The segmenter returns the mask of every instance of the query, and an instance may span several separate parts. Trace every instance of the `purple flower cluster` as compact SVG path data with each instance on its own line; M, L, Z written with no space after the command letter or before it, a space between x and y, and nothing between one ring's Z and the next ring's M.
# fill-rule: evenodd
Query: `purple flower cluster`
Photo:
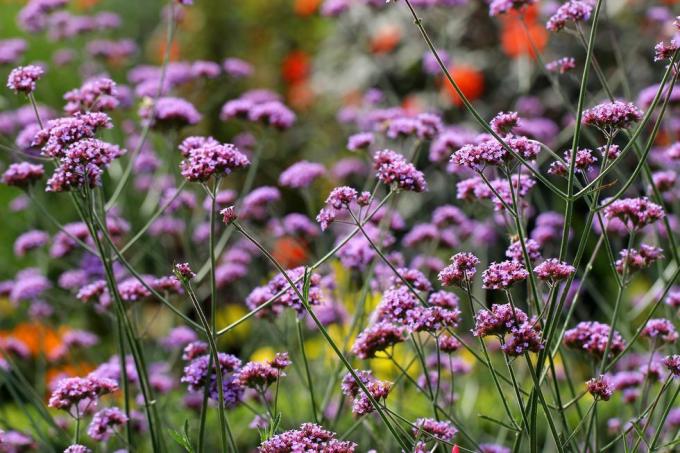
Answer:
M680 377L680 355L675 354L668 356L663 359L663 364L671 373L675 377Z
M258 317L278 315L285 307L292 308L300 314L306 311L298 295L298 290L302 295L303 289L303 278L305 274L305 268L301 266L287 271L287 275L295 284L297 291L291 287L288 281L284 275L280 273L274 277L264 286L257 287L247 296L246 301L247 306L252 310L269 301L276 295L281 294L278 298L265 309L258 311ZM315 305L320 304L323 298L321 284L322 276L316 273L310 273L309 278L308 301L310 305Z
M257 389L262 391L286 374L282 371L291 364L287 353L277 353L274 359L264 362L247 362L236 374L236 380L242 387Z
M610 222L614 219L619 220L629 231L641 229L645 226L662 219L665 215L663 208L659 205L652 202L646 197L628 198L615 200L605 208L604 213L605 218Z
M118 385L114 380L101 377L92 374L84 378L80 377L66 378L59 381L56 386L49 399L48 405L51 407L68 411L74 406L86 400L95 403L100 396L112 393L118 390Z
M115 82L108 78L103 77L89 80L84 83L80 88L69 91L63 96L67 103L64 107L64 111L69 115L73 115L78 112L84 113L90 111L96 112L114 110L119 104L118 93Z
M93 439L97 441L104 442L113 436L117 428L119 428L126 424L128 420L127 416L118 408L114 407L103 409L95 413L87 430L88 435Z
M111 120L109 116L104 113L97 112L83 114L77 113L73 116L60 118L48 121L45 128L39 131L35 136L31 145L36 147L40 147L43 155L52 158L62 158L69 147L81 140L94 138L99 129L112 127Z
M451 258L451 264L444 268L438 275L438 279L444 286L461 285L464 283L470 282L474 277L476 273L476 267L479 263L479 259L471 253L467 252L454 254Z
M243 154L232 144L221 144L211 137L189 137L180 145L180 149L185 158L180 164L181 175L189 181L194 182L204 182L215 176L229 175L234 169L247 167L250 163L247 157Z
M498 134L503 135L511 133L513 129L519 125L520 120L519 116L517 112L500 112L491 120L490 125L491 129Z
M436 439L446 442L452 441L458 431L449 421L439 421L429 418L420 418L416 420L412 429L414 436L419 437L422 432L426 433L432 436ZM429 440L427 436L425 440Z
M351 151L355 151L363 149L368 149L372 145L374 141L374 137L373 133L369 132L361 132L353 135L348 138L347 149Z
M201 119L201 115L191 103L183 99L174 97L162 97L154 101L140 107L139 116L146 122L157 128L176 128L184 126L197 124Z
M484 271L482 275L483 285L485 289L507 290L511 286L516 283L524 280L528 278L529 274L520 262L514 261L504 261L497 263L495 262L491 264L489 268Z
M25 188L39 180L44 176L44 167L40 164L33 164L26 162L19 163L12 163L2 175L2 182L10 186Z
M249 92L236 99L229 101L223 105L220 115L221 121L227 121L231 119L238 118L245 119L249 121L262 123L273 127L280 130L284 130L290 128L296 122L296 117L295 113L278 100L277 96L269 93L257 92Z
M646 244L641 244L640 249L624 249L620 251L620 259L615 262L615 267L618 273L621 274L627 273L629 274L649 267L658 260L663 258L663 249Z
M549 259L543 262L534 268L534 272L539 279L549 281L552 283L565 279L572 275L576 270L573 266L553 258L554 259Z
M60 192L79 189L86 186L93 187L100 185L103 172L113 160L127 152L115 145L92 138L86 138L74 143L64 150L59 159L59 165L47 182L47 191Z
M358 416L369 414L376 410L370 399L352 375L351 373L347 373L344 377L341 384L342 392L345 396L352 399L352 412ZM370 371L355 370L355 374L364 385L373 399L379 403L387 398L392 387L390 382L380 380L374 377Z
M608 133L611 133L619 129L625 129L631 126L635 122L639 121L642 116L641 110L632 103L627 103L620 101L613 101L600 104L590 109L584 110L582 120L583 124L596 127Z
M609 380L606 376L601 375L599 377L590 379L586 383L586 389L594 398L599 400L608 401L614 392L614 388Z
M374 358L378 352L382 352L395 345L405 340L406 332L405 328L389 322L381 321L367 328L358 335L352 347L352 353L362 359Z
M356 189L346 186L341 186L333 189L326 200L326 207L321 209L316 219L319 223L322 231L325 231L336 218L346 210L350 210L352 203L356 202L360 206L366 206L370 199L370 193L364 192L360 194Z
M545 68L549 71L555 73L564 74L570 71L576 67L576 60L572 57L563 57L556 60L546 63Z
M427 184L423 173L416 169L414 165L406 160L402 155L394 151L386 149L375 153L373 160L373 164L379 181L389 186L393 185L400 190L405 190L417 192L422 192L427 190Z
M570 0L559 7L555 13L551 16L546 24L546 28L550 31L554 32L558 32L564 28L569 22L574 22L587 21L590 17L594 5L591 0Z
M518 308L514 308L509 304L493 304L490 310L480 310L475 317L475 326L473 330L473 334L478 337L484 337L494 335L503 336L520 326L528 320L527 314Z
M280 453L299 452L320 453L324 452L343 453L353 453L358 445L349 441L342 441L335 438L336 434L323 428L322 426L311 423L303 423L299 429L291 430L276 435L261 443L257 450L261 453Z
M25 40L17 38L9 39L0 40L0 65L15 64L24 54L27 48L27 44Z
M642 330L640 334L641 337L645 337L653 341L660 341L666 343L674 343L678 340L679 335L671 321L667 319L659 318L661 319L650 319Z
M44 75L44 71L42 67L33 65L22 67L18 67L12 70L8 76L7 87L18 93L31 94L36 88L36 81L40 79Z
M326 171L325 167L321 164L307 161L301 161L292 165L282 172L279 177L279 184L282 186L297 189L308 187L317 179L325 175Z
M536 0L492 0L489 5L489 16L495 16L507 13L512 9L519 10L529 5L536 3Z
M575 327L566 331L563 338L566 346L573 349L581 350L596 358L600 358L604 355L611 329L609 325L594 321L589 321L585 322L581 322ZM610 355L616 355L623 351L625 347L625 342L619 332L614 330L609 350Z
M197 355L206 352L202 347L199 351L193 351L191 355L184 354L190 362L184 368L184 372L181 378L181 382L188 384L189 390L193 392L202 392L207 385L208 396L214 401L219 401L219 391L217 385L217 367L215 363L212 363L212 368L208 369L211 359L209 354ZM226 408L230 408L235 407L242 399L243 389L236 377L241 367L241 360L230 354L220 352L218 354L219 368L222 375L222 384L223 388L224 404Z

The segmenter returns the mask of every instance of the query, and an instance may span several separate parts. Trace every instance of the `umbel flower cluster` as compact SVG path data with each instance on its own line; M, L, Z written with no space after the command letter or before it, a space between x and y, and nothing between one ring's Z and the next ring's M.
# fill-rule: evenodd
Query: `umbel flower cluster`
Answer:
M531 0L297 0L289 2L237 2L219 10L208 0L170 0L134 8L119 2L31 0L3 4L0 22L0 74L6 81L0 102L0 211L4 216L0 258L0 452L226 452L522 452L676 451L680 434L679 276L680 17L673 17L671 2L610 4L602 0L570 0L554 3Z

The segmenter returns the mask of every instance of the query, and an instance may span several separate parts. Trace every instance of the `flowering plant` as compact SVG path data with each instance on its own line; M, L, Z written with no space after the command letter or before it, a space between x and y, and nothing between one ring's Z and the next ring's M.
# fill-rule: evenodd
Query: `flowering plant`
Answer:
M535 0L396 0L302 0L223 6L215 0L161 0L148 7L159 16L157 29L148 31L149 14L117 3L108 12L96 1L32 0L7 7L11 33L0 35L0 67L8 88L0 96L1 195L6 201L0 266L0 451L251 451L269 452L440 451L675 451L680 443L678 326L680 255L677 240L680 156L678 95L680 22L665 6L631 5L638 20L602 0L569 0L559 5Z

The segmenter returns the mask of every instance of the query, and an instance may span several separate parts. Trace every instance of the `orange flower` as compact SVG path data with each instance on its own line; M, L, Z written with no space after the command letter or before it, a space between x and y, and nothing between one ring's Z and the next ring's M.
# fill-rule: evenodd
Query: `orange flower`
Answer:
M77 10L87 10L91 9L99 3L99 0L76 0L75 5Z
M45 375L45 382L47 386L56 378L74 377L85 376L96 368L91 363L68 363L48 368Z
M376 33L372 36L370 45L372 53L379 54L390 53L399 43L401 39L401 32L398 26L392 25L386 25L379 28Z
M423 99L417 97L417 96L412 95L404 98L401 104L402 109L403 109L410 115L415 115L424 111Z
M314 100L314 93L310 85L307 80L301 80L290 85L286 96L288 104L296 110L304 110L311 106Z
M302 16L308 16L314 14L317 10L322 0L295 0L294 5L294 11L297 15Z
M158 35L160 36L155 38L155 42L152 47L153 49L157 49L154 53L154 59L158 64L162 63L166 51L167 41L167 37ZM174 40L171 46L169 54L169 61L175 61L179 60L180 56L180 46L176 39Z
M305 52L300 50L296 50L290 52L284 59L281 66L282 76L285 81L289 83L294 83L306 78L309 73L310 67L310 60L309 55Z
M308 258L308 251L306 246L300 241L294 238L285 235L277 240L274 246L273 256L286 268L293 268L304 264Z
M453 79L457 84L462 92L468 100L472 101L478 98L483 94L484 88L484 78L482 73L478 70L470 66L462 65L455 65L448 69ZM459 107L463 105L462 100L446 78L442 77L441 81L446 92L450 97L452 103Z
M42 352L50 360L57 359L63 350L60 332L48 326L38 323L27 323L18 324L8 335L13 337L23 342L27 347L33 356L37 356Z
M545 47L548 39L548 34L546 30L542 25L536 24L528 24L526 30L523 25L517 22L507 22L503 28L501 36L501 42L503 50L508 56L515 58L524 55L528 55L535 59L534 47L541 53Z

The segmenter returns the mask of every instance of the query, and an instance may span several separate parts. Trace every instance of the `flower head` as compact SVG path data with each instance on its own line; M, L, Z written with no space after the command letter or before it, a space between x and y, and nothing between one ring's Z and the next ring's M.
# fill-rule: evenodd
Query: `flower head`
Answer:
M444 286L461 285L462 283L471 281L476 273L476 267L479 263L479 259L471 253L467 252L457 253L451 257L451 264L443 269L438 275L438 279Z
M642 116L641 110L633 104L620 101L615 101L611 102L605 102L583 112L583 124L596 127L602 130L610 133L619 129L625 129L631 126L635 122L639 121Z
M181 173L188 181L195 182L205 182L213 176L227 175L237 168L244 168L250 165L248 158L244 155L232 144L221 144L211 141L205 141L203 146L195 147L189 150L187 155L180 165Z
M534 272L540 280L547 280L553 283L557 281L566 279L577 270L571 265L553 258L545 261L534 268Z
M581 322L574 328L566 331L564 335L564 342L567 347L584 351L594 357L600 358L604 355L608 341L611 329L609 325L597 322L591 321L589 322ZM623 351L625 347L625 343L622 336L614 330L609 350L610 355L615 355Z
M36 81L40 79L44 74L44 70L40 66L30 65L25 67L20 66L12 70L8 76L7 87L13 90L17 93L21 92L27 94L29 94L36 90Z
M388 348L405 340L405 332L404 328L388 322L383 321L369 327L359 334L356 339L352 348L352 352L358 357L362 359L367 359L375 357L377 352L384 351Z
M99 441L106 441L113 435L116 429L123 426L128 420L127 416L119 409L115 407L103 409L95 413L89 426L87 432L92 439Z
M507 289L515 283L525 280L529 275L525 268L518 261L505 261L498 263L492 263L490 267L484 271L482 277L484 285L484 288L502 290Z
M612 395L614 391L614 389L608 378L601 374L598 378L593 378L586 382L586 386L587 390L594 398L599 400L608 401Z
M2 182L10 186L25 188L42 178L44 174L44 167L40 164L33 164L26 162L19 163L12 163L2 175Z
M402 155L390 150L379 151L375 154L373 163L377 173L378 180L387 185L395 185L398 189L419 192L427 191L427 184L423 173L416 169L414 165L406 160Z

